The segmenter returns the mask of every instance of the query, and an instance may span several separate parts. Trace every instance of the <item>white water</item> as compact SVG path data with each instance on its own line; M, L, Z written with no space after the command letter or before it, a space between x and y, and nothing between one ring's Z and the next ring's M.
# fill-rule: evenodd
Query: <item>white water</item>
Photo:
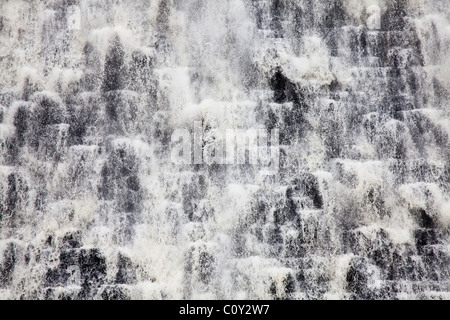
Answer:
M94 299L117 298L148 299L399 299L449 298L450 162L450 54L450 6L447 0L394 2L381 0L315 1L188 0L40 1L3 0L0 9L0 299ZM179 127L192 130L195 120L203 121L204 128L230 129L279 128L282 154L278 173L256 166L177 166L170 161L170 134Z

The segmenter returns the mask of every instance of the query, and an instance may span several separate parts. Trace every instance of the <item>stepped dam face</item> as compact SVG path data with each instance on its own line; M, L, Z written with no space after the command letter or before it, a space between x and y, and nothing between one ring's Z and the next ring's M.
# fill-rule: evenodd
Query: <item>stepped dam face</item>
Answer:
M0 299L450 299L450 4L448 0L210 0L1 0L0 5Z

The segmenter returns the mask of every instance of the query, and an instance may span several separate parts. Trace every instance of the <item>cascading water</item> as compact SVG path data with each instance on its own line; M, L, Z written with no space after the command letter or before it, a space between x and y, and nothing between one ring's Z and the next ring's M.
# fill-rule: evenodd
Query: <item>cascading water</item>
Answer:
M204 0L1 0L0 13L0 299L450 299L449 238L450 228L450 3L446 0L324 0ZM261 128L279 131L279 165L276 171L249 164L177 164L172 161L172 132L182 128L195 135L195 123L200 123L203 148L214 142L213 127L221 130Z

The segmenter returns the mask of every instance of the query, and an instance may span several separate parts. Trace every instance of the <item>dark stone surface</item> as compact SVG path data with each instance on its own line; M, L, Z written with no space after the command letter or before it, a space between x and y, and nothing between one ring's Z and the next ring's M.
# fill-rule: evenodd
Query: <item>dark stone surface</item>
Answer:
M166 266L183 273L183 280L173 292L158 292L162 298L212 296L227 299L244 291L250 299L261 293L259 281L265 281L264 293L275 299L321 299L334 292L334 266L352 255L344 275L340 298L363 299L429 298L450 293L449 280L448 227L441 219L450 190L449 137L445 127L450 94L441 73L446 47L442 19L448 2L423 2L423 12L405 0L388 1L381 9L381 30L369 30L365 4L358 13L343 0L327 3L311 0L239 1L226 8L213 1L159 1L151 19L147 1L127 1L127 13L116 3L106 5L97 1L61 0L35 6L35 0L16 4L27 24L17 23L14 17L0 16L0 32L7 44L1 58L0 109L0 231L3 241L0 257L0 286L11 298L72 300L79 299L125 300L140 294L139 281L154 281L157 288L165 286L166 278L146 274L157 271L133 252L139 237L151 231L151 240L172 250L178 247L182 264ZM174 166L170 160L171 133L192 120L190 112L210 132L214 125L263 127L280 130L280 165L275 172L263 172L261 167L248 164L235 166L217 165ZM81 30L70 30L67 19L72 5L81 10ZM394 240L392 230L407 228L412 238L404 244ZM247 191L228 202L228 186L237 184ZM268 266L283 268L283 277L274 276ZM229 275L233 292L221 287ZM414 208L410 193L424 203ZM292 66L299 62L306 73L296 72ZM204 111L204 101L218 103ZM218 27L213 30L204 25L212 20ZM237 3L248 12L233 12Z
M13 274L15 270L17 261L18 260L17 253L18 247L13 243L11 242L7 244L6 248L2 254L2 259L0 263L0 288L7 288L11 285L13 278Z
M104 74L102 87L102 91L105 92L120 90L125 88L126 84L126 68L124 60L124 55L125 55L123 46L119 37L115 36L112 40L105 60L104 70ZM117 115L113 105L111 103L107 109L108 115L114 120L116 119Z
M131 259L119 253L118 257L118 261L117 263L118 269L115 280L115 283L120 284L135 284L137 280L136 276L135 267Z

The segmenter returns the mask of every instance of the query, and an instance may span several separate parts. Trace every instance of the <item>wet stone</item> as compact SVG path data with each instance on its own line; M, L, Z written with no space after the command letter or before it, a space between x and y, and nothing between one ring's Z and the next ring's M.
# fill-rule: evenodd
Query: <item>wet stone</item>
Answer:
M119 253L118 258L118 263L117 261L118 270L115 279L115 283L120 284L135 284L137 280L136 281L136 276L135 267L130 258L125 256Z
M63 237L62 242L62 247L67 248L77 249L82 247L82 232L80 231L76 231L78 232L70 233L67 234Z
M106 286L101 294L102 301L103 300L130 300L130 296L128 295L127 290L119 286Z

